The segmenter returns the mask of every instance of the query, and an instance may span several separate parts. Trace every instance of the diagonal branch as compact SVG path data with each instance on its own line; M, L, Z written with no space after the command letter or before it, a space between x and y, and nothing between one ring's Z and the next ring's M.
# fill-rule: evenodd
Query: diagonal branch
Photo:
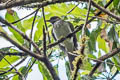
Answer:
M36 54L29 50L23 46L20 45L12 39L5 33L4 32L0 32L0 36L4 37L6 39L10 42L21 50L23 51L27 54L39 60L43 61L43 57L38 54Z
M28 17L35 13L36 13L36 10L37 12L39 8L37 9L24 17L20 19L10 23L10 24L14 24L18 22L23 20ZM2 25L3 28L5 25Z
M110 0L104 7L105 8L107 8L113 1L114 0ZM102 12L103 11L99 11L99 12L95 14L95 16L99 16ZM94 17L92 18L87 22L88 24L96 18Z
M27 35L26 35L21 31L9 23L1 17L0 18L0 23L1 21L4 25L5 24L13 29L17 32L25 39L29 41L35 48L40 55L40 51L38 46L29 38L28 37Z
M100 6L93 1L92 0L92 5L97 8L101 10L101 11L105 13L111 17L115 18L115 19L120 21L120 16L118 16L104 8Z
M120 52L120 48L116 48L114 49L110 52L104 55L99 58L98 59L98 60L103 61L107 59L112 57ZM100 65L102 62L97 62L97 63L89 74L90 77L93 75L96 70Z

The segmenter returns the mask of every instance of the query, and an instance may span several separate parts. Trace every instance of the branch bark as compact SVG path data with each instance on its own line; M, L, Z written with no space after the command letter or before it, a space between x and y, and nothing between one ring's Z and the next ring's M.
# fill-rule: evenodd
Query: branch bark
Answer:
M120 16L118 16L115 14L100 6L93 1L92 0L92 5L97 8L111 17L115 18L115 19L120 21Z
M115 55L120 52L120 48L117 48L112 51L108 53L103 56L102 55L99 59L98 57L98 60L103 61ZM89 74L90 78L92 76L98 67L99 67L102 62L97 62L97 63L94 67Z
M37 6L42 7L52 4L59 3L67 2L76 1L76 2L80 1L84 1L84 2L89 0L47 0L49 1L45 0L11 0L13 1L2 3L0 5L0 10L7 9L8 8L20 6L29 4L34 3L39 3L41 4Z

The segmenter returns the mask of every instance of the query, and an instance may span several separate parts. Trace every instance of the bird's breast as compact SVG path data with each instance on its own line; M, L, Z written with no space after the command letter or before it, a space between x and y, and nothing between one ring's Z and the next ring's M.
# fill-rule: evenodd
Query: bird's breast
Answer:
M60 39L61 37L65 37L66 36L70 33L72 33L72 29L71 31L70 26L67 22L63 21L57 21L54 25L53 30L57 38Z

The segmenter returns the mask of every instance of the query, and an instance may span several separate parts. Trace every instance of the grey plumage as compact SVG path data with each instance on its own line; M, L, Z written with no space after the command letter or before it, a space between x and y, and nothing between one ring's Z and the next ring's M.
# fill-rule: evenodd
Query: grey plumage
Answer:
M54 16L49 19L51 20L46 20L50 22L51 22L53 26L52 33L54 39L57 40L58 40L63 37L67 37L66 36L74 31L74 29L73 25L69 22L65 21L61 19L57 16ZM69 52L73 53L73 51L77 50L77 40L75 35L72 37L67 39L61 43L59 45L61 50L65 52L68 56L70 64L71 69L73 70L74 68L72 62L74 60L75 56L68 53Z

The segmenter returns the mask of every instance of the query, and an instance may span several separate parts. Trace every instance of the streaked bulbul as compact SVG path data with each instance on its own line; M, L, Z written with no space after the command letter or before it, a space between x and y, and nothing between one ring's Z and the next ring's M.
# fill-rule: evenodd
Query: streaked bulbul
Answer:
M57 16L54 16L49 19L51 20L46 20L46 21L51 23L53 26L52 31L52 35L55 41L56 39L56 41L63 37L67 37L66 36L74 31L74 27L73 26L70 22L62 20L61 18ZM61 43L60 42L59 46L62 51L64 51L64 53L66 53L68 57L70 63L70 67L72 71L74 68L73 64L72 63L73 59L74 61L75 56L71 54L68 53L73 53L73 51L77 50L77 40L75 35L71 36L73 37L67 39Z

